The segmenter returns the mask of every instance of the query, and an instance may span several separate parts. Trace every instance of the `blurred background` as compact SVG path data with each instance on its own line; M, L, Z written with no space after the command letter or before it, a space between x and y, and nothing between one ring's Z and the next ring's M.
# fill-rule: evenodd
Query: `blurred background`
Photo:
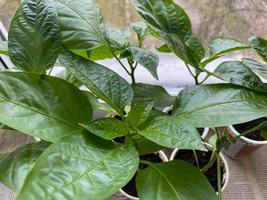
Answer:
M247 43L248 38L255 35L267 38L267 26L264 24L267 20L267 0L175 0L179 5L184 8L189 15L192 21L194 33L199 36L207 49L209 41L215 36L225 36L237 39L245 43ZM166 86L176 87L179 86L188 85L188 80L192 79L184 69L183 63L179 62L174 55L159 54L160 56L160 64L158 71L160 77L160 81L155 80L144 70L138 71L137 73L138 81L155 84L156 83ZM98 0L101 5L106 22L109 26L119 28L126 28L131 22L135 22L140 20L129 0ZM16 8L19 6L20 0L0 0L0 18L7 30L12 17L15 13ZM237 59L243 56L253 58L257 57L250 51L241 51L223 59ZM123 76L125 76L124 72L113 62L105 61L104 64L113 69ZM145 47L150 48L159 45L159 42L152 39L148 39L145 44Z

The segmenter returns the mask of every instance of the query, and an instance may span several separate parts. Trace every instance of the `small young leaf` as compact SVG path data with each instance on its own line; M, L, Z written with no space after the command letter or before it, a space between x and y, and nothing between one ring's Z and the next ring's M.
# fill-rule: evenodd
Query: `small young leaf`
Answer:
M165 44L162 45L156 48L157 50L158 51L164 53L171 53L172 52L170 48Z
M133 84L134 96L134 101L136 102L145 99L155 100L155 106L158 107L166 107L172 105L175 99L176 98L167 93L167 91L162 87L158 85L152 85L139 83L134 85Z
M89 133L81 133L66 137L50 146L40 157L27 177L23 186L17 196L17 200L51 200L53 199L68 200L72 199L79 200L91 199L96 200L102 200L107 198L118 191L122 187L132 178L138 168L139 160L138 153L133 144L120 145L110 141L104 140Z
M266 63L267 61L267 40L263 39L265 38L257 37L253 37L249 39L251 46L262 58Z
M237 61L226 61L219 65L215 71L214 72L215 75L220 78L230 83L246 87L246 88L254 90L261 92L267 92L267 87L255 73L248 67L241 62Z
M127 81L122 78L117 74L111 70L101 65L94 62L78 56L70 52L66 52L60 55L60 61L67 69L70 72L79 80L86 86L97 96L102 99L118 112L121 115L123 115L123 112L126 105L130 104L133 97L133 92L131 87Z
M24 0L17 12L11 23L9 34L9 39L8 43L9 51L10 58L16 67L25 71L41 73L45 73L45 70L53 66L58 56L61 47L60 36L60 31L58 21L57 12L55 4L53 0Z
M21 147L17 149L13 152L11 153L2 160L0 162L0 181L10 188L11 189L16 192L18 192L23 185L26 178L28 174L34 165L36 160L37 160L42 153L50 144L46 142L42 141L42 142L28 144Z
M141 46L141 45L145 39L150 33L150 31L146 24L143 22L138 22L130 24L130 26L137 34L140 46Z
M146 121L150 114L154 105L154 101L146 101L142 103L137 103L133 104L129 113L127 117L127 121L129 122L131 126L136 127Z
M251 59L245 58L243 60L242 58L242 63L249 67L251 70L258 74L258 75L266 80L267 80L267 65Z
M103 119L98 119L92 122L89 123L79 124L88 130L92 133L104 139L109 140L129 134L127 123L115 118L101 118Z
M143 127L138 130L138 134L139 134L152 141L162 146L168 147L170 148L189 149L206 150L202 143L201 137L197 131L194 127L187 123L185 119L181 118L166 116L162 117L157 117L152 119L145 123Z
M139 198L143 200L148 200L155 199L162 200L166 199L173 200L218 200L216 193L208 181L204 174L201 173L199 169L192 165L184 161L180 160L175 160L170 162L158 164L152 164L144 170L143 170L138 173L136 182L137 184L137 190Z
M147 69L152 75L154 78L158 80L157 68L159 63L159 59L157 55L153 53L143 49L136 47L132 46L127 48L120 54L121 58L130 57L131 57L137 62Z
M120 51L128 47L129 47L130 43L130 39L131 35L129 31L126 29L114 29L114 28L109 31L109 33L108 38L112 49L115 51Z

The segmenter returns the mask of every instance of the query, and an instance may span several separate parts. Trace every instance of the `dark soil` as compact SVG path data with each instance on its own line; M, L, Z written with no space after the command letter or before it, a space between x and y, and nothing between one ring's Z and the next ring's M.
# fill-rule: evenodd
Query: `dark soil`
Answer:
M255 127L261 123L267 120L267 118L261 118L248 122L240 124L236 124L232 126L240 133L243 133ZM255 130L257 131L251 132L251 133L246 135L245 137L246 137L252 140L259 141L265 141L265 140L261 135L261 131L259 130Z
M118 137L113 140L119 143L123 144L125 140L125 136L121 136L123 137Z
M217 163L216 161L213 165L205 174L210 183L216 192L217 190L218 192L217 175ZM176 159L181 159L186 161L194 165L195 166L197 166L196 161L194 156L193 151L187 150L179 150L176 155L175 158ZM211 157L212 152L211 151L205 152L200 151L196 151L199 163L200 168L203 168L209 161ZM222 162L221 169L221 179L223 179L224 170L224 166Z
M130 195L135 197L139 197L138 196L135 183L136 175L138 174L135 174L133 178L129 181L127 185L126 185L122 188L124 192L125 192ZM147 154L149 155L140 156L140 160L144 160L149 161L155 163L161 163L162 161L160 157L156 154ZM139 169L142 170L146 168L147 167L148 167L147 165L140 163L139 165Z

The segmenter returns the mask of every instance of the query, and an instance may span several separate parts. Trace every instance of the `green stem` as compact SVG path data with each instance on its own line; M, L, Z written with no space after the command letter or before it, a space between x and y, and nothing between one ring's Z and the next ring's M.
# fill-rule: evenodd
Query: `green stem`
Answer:
M130 74L133 86L134 85L136 84L135 77L135 70L137 65L137 61L134 67L133 65L129 60L130 59L126 59L128 60L128 63L130 67L131 71Z
M192 77L196 77L195 76L191 70L187 63L185 63L186 66L188 70Z
M153 163L148 161L142 160L140 160L140 163L148 165L152 165Z
M222 192L221 188L222 190L222 186L221 171L221 160L219 155L217 155L217 178L218 184L217 182L218 186L218 199L221 200L222 200Z
M54 66L52 67L51 68L48 74L48 75L52 75L51 74L54 68Z
M238 139L243 136L245 136L250 133L259 129L266 126L267 125L267 121L263 121L265 122L260 123L258 126L254 127L243 133L239 135L234 137L234 139Z
M206 172L212 167L217 158L217 154L218 156L216 149L214 149L212 153L211 158L208 164L204 166L201 170L201 172L205 173Z
M205 78L200 82L199 83L199 84L203 84L210 76L208 73Z
M194 155L196 162L196 164L198 168L199 170L200 168L199 162L197 154L195 150L193 150Z

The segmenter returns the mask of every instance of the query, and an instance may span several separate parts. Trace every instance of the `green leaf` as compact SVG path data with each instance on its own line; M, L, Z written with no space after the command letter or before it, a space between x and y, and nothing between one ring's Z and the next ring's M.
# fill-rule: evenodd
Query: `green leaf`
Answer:
M116 51L120 51L130 46L130 42L131 36L130 32L126 29L114 29L114 28L109 31L109 33L108 38L111 45L111 48Z
M142 44L147 36L150 34L150 30L149 29L145 23L141 21L142 22L138 22L130 24L130 26L132 29L133 30L137 33L139 44L139 46L142 46Z
M250 69L256 73L261 77L267 80L267 65L251 59L245 58L243 60L242 58L242 63L249 67Z
M0 72L0 122L19 131L42 139L50 142L54 142L62 137L76 132L82 129L77 123L89 122L92 118L92 111L90 103L87 97L76 87L64 80L54 77L30 73L14 72Z
M189 123L197 127L218 127L241 123L253 120L262 117L267 116L267 97L263 94L243 88L230 84L212 84L208 85L204 85L191 87L183 90L179 95L174 105L173 111L173 115L184 118Z
M76 1L68 0L56 0L56 4L57 6L60 23L61 33L61 37L64 44L68 49L77 49L90 50L107 43L107 31L103 19L100 8L96 0L74 0Z
M131 57L137 62L147 69L152 75L154 78L158 80L157 68L159 63L159 59L157 55L153 53L143 49L136 47L132 46L127 48L120 54L121 58Z
M170 48L165 44L162 45L156 48L157 50L158 51L164 53L171 53L172 52Z
M2 54L8 56L9 55L7 42L5 41L0 41L0 54Z
M267 88L266 86L256 74L248 67L241 62L237 61L226 61L219 65L214 72L215 75L228 82L231 83L245 87L249 89L255 90L261 92L267 92Z
M133 97L133 92L128 82L122 78L117 74L111 70L103 66L91 61L73 54L74 53L68 52L64 52L66 53L60 55L60 61L67 69L70 72L79 80L86 86L97 96L102 99L118 112L121 115L123 115L123 112L126 105L130 104Z
M265 128L261 128L261 136L265 139L267 140L267 127L263 127Z
M200 61L204 58L205 54L205 50L199 38L193 35L191 35L186 41L186 45L189 47L187 51L190 56L190 58L195 60L195 62L200 63Z
M145 122L149 116L152 110L154 105L154 101L147 101L143 102L142 100L142 103L137 103L133 104L129 113L127 117L127 120L131 126L136 127L141 124Z
M97 47L88 51L88 55L90 60L96 61L97 60L101 60L113 58L113 55L108 47L104 45ZM115 52L116 56L118 53L119 52Z
M138 173L136 182L137 184L137 189L139 198L143 200L162 200L166 199L177 200L202 200L206 199L211 200L216 200L218 199L215 192L205 176L197 168L192 165L181 160L177 160L169 162L158 164L151 164L147 169L143 170Z
M236 51L238 50L250 48L250 46L246 44L245 44L233 39L224 37L216 37L216 38L212 40L209 44L210 51L210 55L213 57L217 57L229 52Z
M69 199L82 200L87 199L102 200L110 196L126 184L134 175L138 167L139 161L138 154L135 148L132 144L122 145L117 144L110 141L103 140L89 133L82 134L78 134L66 137L52 145L43 153L36 163L34 167L28 175L24 185L17 196L17 200L53 200L57 199L64 200L71 200Z
M132 0L132 2L138 12L148 25L168 46L177 56L187 63L191 64L193 66L197 66L196 58L192 56L192 43L191 39L192 35L191 24L190 20L185 11L172 0L157 0L159 1L151 0Z
M84 124L81 124L81 125L92 133L104 139L109 140L129 134L127 123L115 118L101 118L103 119L98 119L92 122Z
M45 73L45 70L53 66L58 56L61 47L60 36L60 32L55 4L53 0L25 0L21 5L11 23L9 34L9 39L8 43L9 51L10 58L16 67L25 71L41 73Z
M134 135L136 136L132 137L134 141L135 146L139 154L140 155L144 155L153 153L158 151L164 148L164 147L157 144L151 141L140 135Z
M260 55L265 62L267 62L267 40L263 39L265 38L257 37L253 37L249 39L250 44L253 49Z
M36 161L42 153L50 144L46 142L42 141L42 142L28 144L21 147L17 149L13 152L11 153L1 161L0 162L0 181L10 188L11 189L16 192L18 192L23 185L26 178L28 174L34 165Z
M184 119L175 117L165 116L157 117L150 120L146 122L142 128L139 128L138 133L139 134L159 145L171 148L188 149L192 149L205 150L205 147L203 146L201 138L197 130Z
M134 100L135 102L138 101L145 99L150 99L155 100L155 106L158 107L164 107L172 105L175 99L175 97L171 96L172 95L168 94L164 88L158 85L152 85L139 83L134 85L133 84L134 96Z

